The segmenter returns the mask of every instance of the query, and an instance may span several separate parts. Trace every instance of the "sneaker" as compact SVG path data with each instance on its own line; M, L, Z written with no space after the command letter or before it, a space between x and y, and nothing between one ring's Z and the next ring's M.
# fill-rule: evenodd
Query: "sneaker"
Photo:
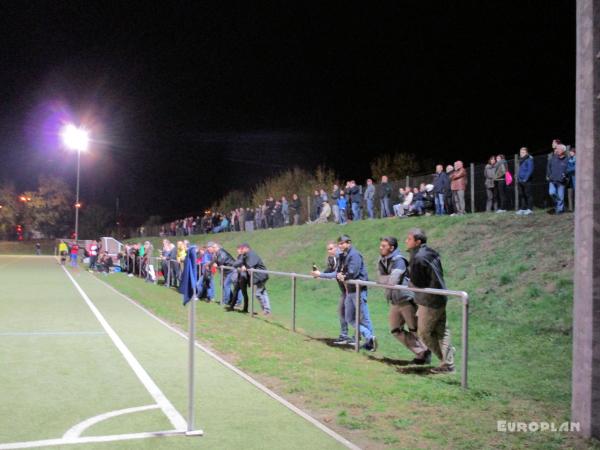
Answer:
M432 355L431 351L429 350L428 350L424 353L423 358L414 358L411 362L411 364L420 365L427 365L431 363Z
M375 352L377 350L378 344L377 340L375 336L373 336L361 347L365 349L366 350L371 352Z
M533 214L533 211L529 209L525 210L524 209L523 215L529 215Z
M516 214L517 215L523 215L525 214L525 210L524 210L521 209L517 211Z
M354 337L350 338L347 339L346 345L354 347L356 343L356 338Z
M507 211L503 209L499 209L495 211L497 212L495 213L504 213Z
M347 345L348 343L348 342L352 339L347 336L340 335L337 339L333 341L333 344L336 345Z
M455 368L454 364L449 364L443 363L438 367L430 369L430 372L434 374L448 374L453 373L455 372Z

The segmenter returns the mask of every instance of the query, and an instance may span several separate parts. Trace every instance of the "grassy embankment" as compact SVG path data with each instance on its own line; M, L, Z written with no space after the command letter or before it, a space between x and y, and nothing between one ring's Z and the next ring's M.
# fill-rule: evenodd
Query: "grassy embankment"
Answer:
M268 283L274 314L269 320L224 312L219 306L202 303L198 306L199 339L278 392L365 448L539 448L586 447L591 444L566 433L498 433L496 420L562 422L569 419L572 321L573 230L572 215L557 217L540 214L530 217L501 216L488 214L451 218L423 217L399 221L393 219L358 222L342 227L333 224L295 227L250 233L231 233L214 236L232 253L237 243L247 240L261 255L270 269L306 273L313 262L323 265L325 241L335 238L341 231L349 234L365 257L372 280L375 276L379 236L394 235L403 240L409 227L420 226L428 231L431 246L441 251L448 288L467 291L471 294L470 353L470 391L460 389L460 375L428 376L422 368L408 365L412 355L388 333L387 306L380 291L374 289L369 292L369 305L381 347L376 354L358 354L328 345L328 338L338 336L336 309L338 290L334 283L298 281L297 333L291 333L290 280L273 277ZM186 313L180 304L180 296L173 291L118 274L103 279L169 321L185 329ZM461 311L458 300L449 303L449 324L460 356ZM192 242L206 243L207 236L192 236ZM159 248L158 237L152 241Z

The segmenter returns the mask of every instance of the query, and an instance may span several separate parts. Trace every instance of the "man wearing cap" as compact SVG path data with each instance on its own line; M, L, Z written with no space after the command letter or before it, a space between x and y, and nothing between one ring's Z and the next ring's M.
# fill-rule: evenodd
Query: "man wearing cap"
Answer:
M224 249L216 242L209 241L207 244L207 252L211 255L213 267L219 267L226 266L233 267L236 260ZM221 305L228 305L231 301L232 289L231 289L233 270L231 269L224 269L223 274L224 280Z
M335 279L341 266L342 254L338 249L336 243L330 240L327 244L327 266L323 272L314 269L311 273L314 278ZM332 344L339 345L353 344L353 340L348 335L348 324L345 317L345 306L346 288L344 283L338 280L338 284L340 288L341 294L338 303L338 315L340 323L340 335Z
M346 294L344 302L345 314L346 322L349 324L363 336L366 342L363 347L370 351L375 351L377 347L377 341L373 333L367 301L367 288L363 286L359 287L360 297L360 323L356 325L356 307L355 303L357 286L347 281L355 280L368 281L368 275L362 255L352 246L352 241L348 235L341 235L337 240L339 248L343 255L339 271L336 276L337 280L344 283L346 288Z
M418 305L418 336L423 342L441 361L440 366L430 370L434 373L451 373L455 371L454 360L455 348L451 345L449 332L446 321L446 306L447 296L416 292L415 301ZM446 289L440 257L436 251L427 246L427 236L423 230L416 228L409 231L405 242L411 255L409 266L410 280L410 286L420 288Z
M417 356L412 360L412 364L429 364L431 360L431 352L419 338L417 334L417 308L414 301L414 293L410 291L386 289L385 295L389 305L389 312L388 317L391 334ZM407 286L409 281L408 272L408 260L403 256L398 248L398 241L394 236L380 238L380 258L378 262L379 282L386 285L395 286Z
M250 248L249 244L243 243L238 246L238 252L240 256L234 264L234 267L239 267L243 273L248 269L267 270L267 269L262 260L256 252ZM260 302L263 310L263 314L267 316L271 314L271 309L269 297L265 285L268 279L268 274L257 272L252 275L253 284L255 285L255 293L257 298ZM231 310L234 306L234 303L236 299L232 298L229 306ZM244 310L247 311L247 298L244 298Z

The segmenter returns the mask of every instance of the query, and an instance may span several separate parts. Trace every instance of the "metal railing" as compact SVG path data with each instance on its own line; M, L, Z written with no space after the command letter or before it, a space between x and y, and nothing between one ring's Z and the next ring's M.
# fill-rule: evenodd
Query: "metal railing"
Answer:
M445 289L415 288L406 286L394 285L387 285L371 281L349 280L345 284L352 284L358 287L363 286L367 287L388 289L430 294L435 295L456 297L462 299L462 325L461 344L462 348L461 367L461 388L468 389L468 336L469 314L469 294L464 291L449 290ZM250 317L254 317L254 298L255 296L253 278L253 273L259 273L286 277L291 279L291 291L292 331L296 333L296 313L297 297L296 293L297 279L305 279L327 281L335 281L337 280L314 277L310 275L286 272L254 269L246 269L250 276L251 295L250 304ZM356 336L354 348L357 353L360 349L360 333L358 329L360 322L361 312L360 303L360 289L356 289L355 299L356 323ZM226 266L220 266L221 284L222 290L224 285L224 270L237 270L237 268Z

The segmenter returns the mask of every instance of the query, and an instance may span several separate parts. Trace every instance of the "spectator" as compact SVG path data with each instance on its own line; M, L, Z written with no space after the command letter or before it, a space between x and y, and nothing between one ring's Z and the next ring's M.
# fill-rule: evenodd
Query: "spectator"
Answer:
M450 189L450 183L449 179L447 175L444 171L443 165L439 164L436 167L436 173L434 174L433 187L435 210L435 215L445 215L445 198L447 194Z
M533 203L533 199L531 191L531 179L534 167L534 159L529 153L527 147L521 147L520 152L519 167L517 177L519 196L519 200L521 207L516 214L519 215L528 215L532 214Z
M451 215L456 212L453 203L452 195L452 191L450 188L446 196L445 202L446 212ZM445 170L450 180L450 176L454 171L454 166L452 165L447 165Z
M566 154L566 148L564 144L559 144L556 149L556 153L552 157L550 161L548 177L549 177L549 194L553 199L555 203L554 214L560 214L564 213L564 204L565 188L568 181L567 171L568 161Z
M367 210L367 215L369 219L374 219L374 208L375 188L372 179L367 179L367 186L364 193L364 197L366 202Z
M314 191L313 200L314 204L313 206L313 210L311 215L310 220L314 221L315 220L319 217L321 210L322 201L323 201L318 189Z
M233 267L239 267L243 273L249 269L267 270L262 260L254 250L253 251L246 242L237 246L242 256L240 260L236 261ZM260 302L265 316L269 316L271 313L271 308L268 293L265 286L268 279L269 278L267 274L257 272L252 274L252 279L255 286L255 295ZM232 304L235 299L235 297L230 304L230 308L232 309L234 305ZM246 303L244 309L248 308Z
M381 218L390 217L392 216L391 201L392 188L388 182L388 177L384 175L381 179L381 182L379 187L380 205L380 212Z
M356 221L361 219L361 208L362 196L361 187L359 187L353 179L348 184L347 192L350 196L350 200L352 212L352 220Z
M413 188L413 193L412 202L409 206L409 215L422 215L424 211L424 199L423 192L418 187Z
M288 201L285 196L282 196L280 201L281 205L281 213L283 217L283 224L286 226L290 224L289 217L289 205Z
M417 292L414 297L418 307L418 335L421 340L438 358L441 362L439 367L432 369L432 373L450 373L455 371L454 360L455 348L451 345L449 332L446 321L446 309L447 297L427 293ZM410 281L409 285L420 288L446 289L440 257L436 251L427 246L427 238L423 230L417 228L408 232L406 244L411 256L409 265Z
M417 310L414 300L414 292L386 289L385 296L389 305L388 319L391 334L417 356L411 362L420 365L431 363L431 352L419 338L417 334ZM397 239L393 237L385 237L380 239L380 258L378 262L379 283L392 286L408 286L408 260L399 252Z
M507 203L506 184L506 174L508 170L508 164L503 154L499 154L496 158L495 188L496 199L498 206L497 213L502 213L506 212Z
M255 213L254 209L250 207L246 209L245 216L244 214L245 223L244 227L245 231L250 232L254 231L254 225Z
M326 268L322 273L316 268L310 273L315 277L327 279L336 279L336 278L341 266L341 254L333 240L327 243L327 263ZM338 316L340 324L340 334L337 340L332 343L338 345L354 344L353 340L348 336L348 324L345 317L345 306L346 288L343 282L337 281L341 292L338 304Z
M413 201L413 191L408 185L405 189L401 188L399 190L399 200L400 202L393 207L396 217L405 217L408 212Z
M292 200L290 204L290 207L291 213L293 217L293 225L299 225L301 206L301 202L297 194L295 192L292 196Z
M334 184L332 188L331 199L331 207L334 218L335 223L340 223L340 216L338 204L338 201L340 197L340 189L338 185Z
M340 194L338 199L339 221L340 225L345 225L347 222L347 201L345 192L342 190L340 190Z
M567 165L567 171L566 171L568 178L567 190L568 210L571 212L573 212L575 208L575 187L576 177L576 149L573 147L569 149L569 155Z
M229 231L229 227L230 225L228 220L226 216L224 215L220 217L220 222L218 226L213 227L212 232L212 233L216 233Z
M346 282L350 280L355 280L368 281L368 275L362 255L352 246L352 242L349 236L345 235L341 235L338 239L338 247L343 254L340 269L336 276L338 281L345 283L346 289L346 294L344 304L346 322L352 326L355 330L363 336L366 342L362 347L369 351L375 351L377 348L377 340L373 333L367 301L367 288L354 285ZM356 323L356 309L355 305L357 288L359 291L360 305L361 311L359 324Z
M177 263L177 251L175 245L165 238L163 241L162 258L162 271L165 283L164 285L168 287L175 287L177 282L179 265Z
M454 205L455 214L461 215L465 215L465 200L464 196L467 183L467 174L464 168L461 160L454 162L454 171L450 174L452 197Z
M496 155L491 155L485 167L484 171L486 194L486 212L490 212L497 209L497 205L495 189L496 167Z

